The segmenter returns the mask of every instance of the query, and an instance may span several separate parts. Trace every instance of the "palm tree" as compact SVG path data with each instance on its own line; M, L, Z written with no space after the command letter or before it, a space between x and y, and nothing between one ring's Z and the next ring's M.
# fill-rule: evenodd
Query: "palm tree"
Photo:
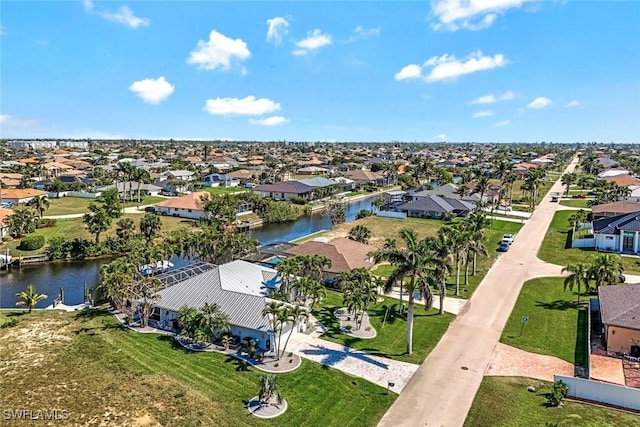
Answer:
M573 291L573 287L577 285L577 292L578 298L577 303L580 304L581 285L585 285L585 289L589 289L589 278L591 273L589 265L585 263L578 263L566 266L562 270L562 272L570 272L571 274L564 279L564 290L566 291L567 287L571 291Z
M592 262L589 276L595 278L596 291L600 285L614 285L618 283L619 279L619 275L623 272L624 268L620 256L612 254L599 254Z
M230 323L229 318L225 313L221 312L217 304L213 304L205 303L200 310L202 314L202 326L210 336L211 341L213 341L222 333L230 331Z
M562 174L561 180L562 184L566 186L565 195L568 196L569 194L570 186L575 183L577 179L577 175L574 173L567 173L563 175Z
M272 399L276 400L275 406L281 405L284 401L281 395L278 390L278 386L277 379L275 375L270 375L266 374L260 376L259 380L260 388L258 398L261 404L266 405L270 404Z
M83 215L83 221L86 225L89 232L95 234L95 243L98 244L99 240L100 234L105 231L110 227L111 223L111 218L105 208L91 203L88 208L90 212Z
M371 236L371 230L365 226L360 224L355 226L350 230L348 235L349 239L362 243L367 244L369 239Z
M126 300L130 297L132 288L135 283L137 274L137 267L126 258L122 257L115 260L101 267L101 280L97 288L106 298L110 300L114 308L120 312L124 311Z
M30 205L34 207L34 208L39 214L40 218L44 217L43 216L43 214L50 206L50 201L48 197L46 196L37 196L31 200Z
M292 324L290 329L289 334L282 349L282 355L284 355L290 338L293 333L294 329L296 329L299 321L301 318L305 318L308 316L308 312L306 308L302 307L299 305L295 305L295 306L288 308L286 312L289 320Z
M148 171L142 168L134 168L132 172L132 177L137 183L137 200L139 204L141 201L141 185L146 182L150 181L150 175Z
M29 284L26 289L26 290L15 294L19 299L16 303L17 306L24 306L28 308L28 313L31 313L33 307L39 302L48 298L48 296L44 294L38 294L33 284Z
M401 249L397 248L385 249L374 252L374 262L389 261L396 268L387 280L384 291L389 292L396 281L408 278L408 282L405 285L409 295L407 314L407 353L412 354L413 327L415 304L415 291L420 290L425 300L425 308L430 308L432 304L432 293L427 279L429 269L442 264L442 260L437 257L434 251L429 248L427 240L419 240L414 230L404 229L400 231L400 236L407 247Z
M151 242L160 230L162 226L162 222L159 216L151 213L147 213L141 220L139 226L140 232L146 237L147 243Z
M276 265L276 269L280 278L281 283L280 290L281 291L286 294L290 293L291 283L291 279L297 275L300 269L299 260L297 257L293 256L294 257L288 257L282 260Z
M491 183L488 177L484 175L483 175L477 180L475 190L474 188L474 193L480 193L480 200L482 201L486 192L489 188L491 184Z
M270 325L273 333L274 339L276 342L276 356L279 361L280 355L280 343L279 339L276 341L276 335L281 332L283 325L281 321L283 317L283 312L285 309L285 305L282 303L274 301L270 301L263 307L262 315L268 317L271 325Z

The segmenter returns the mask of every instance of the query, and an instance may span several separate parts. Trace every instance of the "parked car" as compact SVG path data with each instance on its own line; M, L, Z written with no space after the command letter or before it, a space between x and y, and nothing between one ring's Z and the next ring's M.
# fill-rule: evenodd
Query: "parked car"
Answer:
M621 283L625 283L626 279L626 276L623 274L618 274L618 282ZM593 275L591 275L590 280L595 280L595 276Z
M506 243L510 245L515 239L515 234L504 234L502 238L501 243Z
M559 197L557 196L552 196L551 201L552 202L557 202L559 201Z
M507 205L499 205L497 209L505 211L505 212L512 211L512 207Z
M587 194L587 196L595 196L598 194L594 191L588 191Z
M145 207L144 211L150 213L155 213L156 211L155 207L153 206L149 206Z
M585 199L586 197L586 196L582 194L577 194L579 195L573 195L572 198L575 199Z
M508 251L510 246L509 243L507 243L503 241L503 242L500 243L497 250L500 252L506 252Z

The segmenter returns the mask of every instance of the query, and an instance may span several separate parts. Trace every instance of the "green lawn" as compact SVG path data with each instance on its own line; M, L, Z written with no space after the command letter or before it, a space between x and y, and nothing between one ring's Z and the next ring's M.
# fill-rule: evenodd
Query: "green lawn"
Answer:
M205 191L211 194L216 195L239 193L249 191L243 187L204 187L197 190L200 191Z
M74 197L64 197L60 198L55 198L49 199L50 203L50 208L43 214L46 216L52 216L73 214L84 213L88 212L88 207L91 203L100 204L99 200ZM139 204L137 201L125 203L125 207L153 204L165 200L165 198L154 196L145 196Z
M586 210L590 210L590 209L587 205L587 200L585 199L575 199L571 200L560 200L558 204L571 207L581 208Z
M589 258L599 253L590 248L585 249L575 248L570 248L570 234L571 228L568 223L568 218L576 212L568 210L566 211L557 211L554 216L543 241L538 253L538 257L544 261L560 265L567 265L574 264L578 262L588 262ZM621 259L624 266L624 271L630 274L640 274L640 259L633 257L627 257L623 256Z
M413 352L412 356L406 355L406 321L404 316L399 316L397 312L399 300L389 298L385 298L383 302L377 303L367 310L372 326L377 330L377 336L372 339L359 339L342 334L339 328L339 322L333 314L336 308L343 307L341 293L329 291L327 296L314 311L314 316L329 330L322 338L348 346L375 355L412 363L421 363L435 346L443 335L454 316L448 313L439 316L436 309L425 311L421 305L416 305L413 336ZM388 313L384 327L382 325L387 309Z
M568 290L564 291L563 278L559 277L535 279L525 282L519 297L502 334L500 341L504 343L530 352L554 356L572 363L585 367L587 363L587 313L585 308L579 308L574 303L577 299L576 289L572 292ZM529 320L522 330L522 316L528 316ZM586 301L587 297L583 295L581 300Z
M240 426L374 426L397 397L379 386L305 360L299 369L291 373L278 375L279 390L290 405L284 415L272 420L263 420L250 416L245 408L246 402L258 394L258 379L261 373L252 368L245 369L236 359L213 353L197 353L186 351L170 337L154 334L141 334L121 328L113 317L102 312L66 313L55 311L40 311L21 316L18 326L0 329L0 362L4 365L11 363L12 368L0 375L0 387L3 391L2 401L5 408L56 408L70 411L67 424L88 425ZM33 425L30 421L10 425Z
M555 408L546 406L546 394L550 392L552 383L519 377L497 377L489 376L484 377L464 425L466 427L503 427L558 426L567 427L571 426L582 427L632 427L640 425L640 416L609 408L574 402L566 401L563 408ZM536 387L536 393L527 391L528 386Z
M22 255L34 255L46 252L46 242L54 237L62 237L66 239L84 238L93 240L96 236L88 232L82 218L73 218L71 219L58 219L55 227L38 229L29 236L36 236L40 235L45 237L45 246L40 249L32 251L24 251L16 249L20 244L19 240L14 240L6 243L0 246L0 251L5 252L8 248L11 255L15 256ZM176 217L168 216L160 216L162 223L162 232L168 232L185 226L190 227L194 221ZM101 234L101 241L110 236L114 236L118 219L112 221L112 224L109 230ZM122 217L132 218L135 224L136 230L143 215L139 214L126 214Z

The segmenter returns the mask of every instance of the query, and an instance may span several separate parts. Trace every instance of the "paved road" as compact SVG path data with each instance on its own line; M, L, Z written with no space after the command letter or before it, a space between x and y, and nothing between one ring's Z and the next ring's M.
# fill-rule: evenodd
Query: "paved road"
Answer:
M134 206L125 208L124 212L130 214L143 214L146 212L143 210L147 207L154 206L152 203L148 205ZM57 219L70 219L83 217L85 213L78 213L76 214L55 215L47 216L45 214L44 218Z
M550 197L545 196L539 206L521 230L511 248L496 261L463 310L454 321L438 344L408 383L399 397L379 423L381 427L397 427L438 426L455 427L463 425L486 369L523 284L527 280L534 277L559 275L562 267L537 260L536 255L558 204L550 202ZM551 192L563 191L559 180L551 188ZM565 172L573 171L577 162L575 158Z

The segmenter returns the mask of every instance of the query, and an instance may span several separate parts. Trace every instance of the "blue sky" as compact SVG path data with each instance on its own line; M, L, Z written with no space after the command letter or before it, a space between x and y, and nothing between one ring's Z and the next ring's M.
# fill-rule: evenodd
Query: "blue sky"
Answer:
M640 2L535 1L513 0L436 0L432 2L242 2L89 1L1 2L0 138L34 137L353 141L589 142L640 142Z

